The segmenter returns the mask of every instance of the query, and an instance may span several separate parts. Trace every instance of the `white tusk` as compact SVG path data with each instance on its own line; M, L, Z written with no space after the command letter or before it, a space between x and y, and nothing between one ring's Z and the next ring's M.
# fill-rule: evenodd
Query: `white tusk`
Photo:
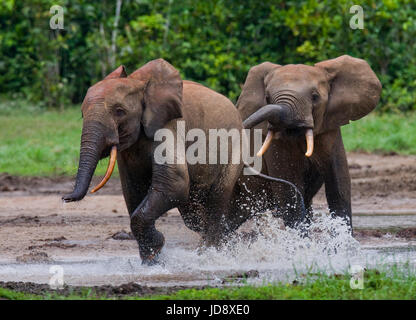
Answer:
M274 132L270 130L269 130L265 140L260 150L258 151L257 156L260 157L264 154L269 147L272 141L274 136Z
M313 131L312 129L308 129L305 134L306 142L307 146L307 150L305 154L306 157L310 157L313 153L314 147L314 138Z
M116 163L117 155L117 147L115 146L113 146L111 150L109 162L107 170L105 175L101 182L94 188L92 189L91 193L94 193L103 187L110 178L112 174Z

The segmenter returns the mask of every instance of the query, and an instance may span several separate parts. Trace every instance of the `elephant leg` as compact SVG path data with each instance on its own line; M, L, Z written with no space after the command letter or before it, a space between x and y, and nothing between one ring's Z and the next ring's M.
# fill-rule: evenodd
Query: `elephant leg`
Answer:
M277 183L271 187L272 193L277 198L275 202L277 209L277 216L283 219L285 226L292 228L296 228L302 220L303 212L300 203L301 200L297 192L290 186L281 183ZM299 183L295 183L300 192L304 195L303 188L303 184ZM289 179L284 179L289 181Z
M155 227L155 221L163 214L169 210L184 204L188 201L189 193L189 179L186 164L182 165L179 164L165 165L154 164L152 172L152 183L146 196L131 216L131 229L133 234L138 242L141 259L143 264L154 264L158 255L164 244L164 236Z
M188 168L185 159L184 150L170 147L178 145L175 138L174 143L165 149L166 157L170 160L163 161L155 156L155 149L161 145L152 141L147 150L140 148L148 152L139 154L151 154L151 165L144 167L141 160L136 160L135 167L141 167L151 178L150 186L145 197L131 215L131 230L138 243L142 263L150 265L157 262L157 257L164 244L164 236L155 228L155 221L163 214L169 210L187 203L189 198L189 190L190 182ZM176 138L176 121L172 121L164 127L170 130ZM140 184L139 180L132 183ZM180 139L185 139L181 135Z
M126 152L119 155L118 160L118 164L119 172L123 194L130 217L146 196L151 184L151 174L152 170L151 163L147 163L141 159L132 156Z
M206 208L205 229L202 235L205 244L209 246L217 246L221 245L221 242L241 225L238 218L239 213L231 210L231 201L233 194L235 185L242 169L242 165L226 165L217 181L211 188L209 195L207 199Z
M212 246L219 247L227 234L228 234L226 215L225 212L229 209L222 203L225 201L225 197L220 197L214 196L210 197L207 203L205 227L202 233L203 242L207 246Z
M293 228L297 228L299 224L303 221L302 218L304 214L301 204L301 199L298 193L291 186L281 183L276 183L271 186L273 195L276 197L276 201L278 212L278 217L282 218L284 223L286 227ZM304 189L305 183L302 176L298 175L298 176L285 177L285 175L283 179L292 182L298 189L301 194L305 199L305 193ZM308 208L306 202L304 207Z
M324 182L324 178L318 168L312 165L308 172L305 184L305 193L304 198L305 206L307 213L304 222L310 225L313 214L312 202L313 198L320 189Z
M307 175L307 160L303 153L296 143L288 139L280 139L273 142L263 157L266 163L265 173L270 176L286 180L292 183L297 187L301 194L305 197L305 178ZM286 184L276 182L271 185L272 193L276 200L279 216L283 219L285 226L292 228L296 228L302 220L303 212L300 201L301 200L294 188Z
M347 159L340 131L339 129L333 151L331 155L328 167L325 173L325 191L330 212L333 217L341 217L345 219L350 227L352 233L352 225L351 194L351 183Z
M190 189L189 201L188 202L178 206L178 209L186 226L193 231L199 233L203 233L206 223L205 219L206 215L207 192L202 191L196 186L191 184Z
M155 259L162 248L164 244L164 235L155 228L155 221L165 212L173 208L170 200L162 193L155 190L151 190L139 206L133 213L131 217L131 230L138 243L140 255L143 264L152 264L157 261Z

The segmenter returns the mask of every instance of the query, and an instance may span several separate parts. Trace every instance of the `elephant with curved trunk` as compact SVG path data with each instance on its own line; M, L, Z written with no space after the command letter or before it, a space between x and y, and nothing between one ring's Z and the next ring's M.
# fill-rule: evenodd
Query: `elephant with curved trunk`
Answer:
M238 228L253 212L248 196L258 199L260 194L270 186L265 178L242 176L243 161L233 164L230 154L232 148L227 149L229 154L228 163L198 163L190 164L186 161L180 161L185 155L183 151L166 149L166 153L172 154L176 161L165 163L158 162L154 156L155 151L163 142L156 138L156 134L159 129L169 129L173 134L175 146L182 143L188 147L191 143L179 132L179 119L184 121L187 133L192 129L199 129L208 136L209 129L237 129L240 133L243 128L241 117L229 99L197 83L182 80L178 71L162 59L151 61L128 76L122 65L101 81L89 88L81 108L83 119L79 166L74 189L72 193L63 197L66 202L82 200L86 194L99 159L110 156L107 172L103 180L92 192L96 192L110 177L117 160L124 197L131 220L131 229L138 243L140 253L143 263L152 264L164 244L164 237L155 227L155 220L168 210L178 207L186 225L193 230L201 233L203 239L207 245L218 245L224 237ZM254 209L265 210L271 200L265 197L264 202Z
M303 194L310 219L312 212L311 207L312 199L324 183L329 209L332 215L347 219L352 231L351 212L351 190L347 159L341 135L340 127L365 116L375 108L378 102L381 90L380 82L366 61L345 55L337 58L317 63L313 66L303 65L287 65L283 66L266 62L251 68L237 103L237 107L243 119L245 128L263 129L264 143L257 155L263 157L263 168L265 173L271 176L284 178L294 183ZM281 196L281 208L287 225L294 225L299 217L299 212L290 208L291 195L276 185L274 191Z

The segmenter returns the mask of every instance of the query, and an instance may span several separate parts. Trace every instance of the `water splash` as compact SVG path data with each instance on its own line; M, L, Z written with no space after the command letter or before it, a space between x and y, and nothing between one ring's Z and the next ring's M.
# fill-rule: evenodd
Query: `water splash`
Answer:
M260 275L258 280L267 281L284 280L298 272L309 272L313 271L326 272L334 272L347 269L352 259L360 256L360 245L351 235L345 220L338 218L332 218L327 215L319 215L315 217L309 229L309 237L304 237L300 231L292 229L285 229L280 219L266 213L257 217L245 225L229 240L220 249L208 248L196 250L186 250L182 248L171 248L162 252L162 259L165 264L165 268L173 272L180 270L195 275L196 273L209 274L215 279L230 273L256 269Z

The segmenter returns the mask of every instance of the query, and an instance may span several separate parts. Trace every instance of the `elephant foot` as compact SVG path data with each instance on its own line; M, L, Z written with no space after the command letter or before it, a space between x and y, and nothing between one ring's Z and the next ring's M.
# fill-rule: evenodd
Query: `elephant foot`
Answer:
M151 234L147 234L146 236L141 238L138 242L139 244L139 248L140 256L142 260L142 265L152 266L155 265L160 264L159 257L162 248L163 248L165 240L163 234L155 229Z
M142 256L144 255L140 254L142 261L142 265L147 266L151 266L160 265L161 263L161 261L159 259L159 254L161 250L161 247L158 251L151 254L147 256Z

